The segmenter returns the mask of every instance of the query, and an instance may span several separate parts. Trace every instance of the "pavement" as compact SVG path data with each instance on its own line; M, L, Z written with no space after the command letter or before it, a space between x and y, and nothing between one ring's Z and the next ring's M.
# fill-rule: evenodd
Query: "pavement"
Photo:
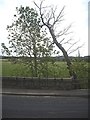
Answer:
M30 96L55 96L70 97L89 97L89 90L87 89L83 89L69 90L41 90L35 89L37 90L33 89L35 90L29 89L8 89L10 88L6 89L4 87L1 91L0 89L0 93L3 95L15 95Z

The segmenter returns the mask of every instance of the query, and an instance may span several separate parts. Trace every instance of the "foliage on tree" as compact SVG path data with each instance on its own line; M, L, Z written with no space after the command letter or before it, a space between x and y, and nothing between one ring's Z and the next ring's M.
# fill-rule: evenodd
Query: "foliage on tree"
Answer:
M41 31L40 20L40 19L37 12L32 8L26 7L22 7L22 5L19 9L17 6L16 10L17 14L14 15L14 22L10 25L7 26L7 29L9 33L8 37L9 41L9 48L6 47L4 43L2 43L3 51L4 52L5 52L9 55L13 55L19 57L21 56L26 62L27 60L26 64L28 64L30 68L31 67L33 74L33 76L37 77L38 75L38 69L39 69L42 62L42 59L47 60L46 58L49 58L51 56L53 49L53 45L47 36L45 31ZM28 57L27 59L25 58ZM46 65L45 63L44 65Z

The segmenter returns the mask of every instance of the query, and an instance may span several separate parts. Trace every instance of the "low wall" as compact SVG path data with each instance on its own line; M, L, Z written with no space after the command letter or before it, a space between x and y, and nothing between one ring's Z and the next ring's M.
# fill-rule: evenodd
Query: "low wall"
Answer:
M60 78L55 78L57 79L53 78L34 78L26 77L28 78L20 77L2 77L2 88L13 88L18 89L16 88L20 89L18 88L23 89L58 89L65 90L65 89L67 90L79 88L79 84L78 81L74 81L69 78L62 78L64 79Z

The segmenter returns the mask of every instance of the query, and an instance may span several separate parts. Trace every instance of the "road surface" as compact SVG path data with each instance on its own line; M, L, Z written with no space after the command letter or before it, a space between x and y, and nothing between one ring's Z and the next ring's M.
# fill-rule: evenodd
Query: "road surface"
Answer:
M3 118L87 118L88 116L88 100L87 98L73 97L61 97L39 96L27 96L11 95L3 95L2 98L2 114Z

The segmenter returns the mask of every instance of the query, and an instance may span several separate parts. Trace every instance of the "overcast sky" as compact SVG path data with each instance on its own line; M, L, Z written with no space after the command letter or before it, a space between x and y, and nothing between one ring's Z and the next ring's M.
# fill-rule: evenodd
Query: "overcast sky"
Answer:
M45 3L45 4L50 5L50 4L53 5L57 5L58 9L61 9L63 6L64 5L66 6L65 11L65 16L67 23L68 24L73 22L74 24L72 28L74 34L73 34L75 41L80 40L79 44L78 42L78 46L79 46L84 43L84 45L80 50L80 52L81 56L85 56L88 55L88 4L89 0L46 0ZM35 7L32 1L33 0L0 0L0 45L3 42L7 44L8 43L8 39L7 38L8 34L6 30L7 25L10 25L12 22L13 16L15 12L15 8L18 6L19 7L20 5L25 6ZM79 53L77 52L73 53L72 55L76 56ZM34 0L38 3L39 3L39 0ZM0 47L1 49L1 45Z

